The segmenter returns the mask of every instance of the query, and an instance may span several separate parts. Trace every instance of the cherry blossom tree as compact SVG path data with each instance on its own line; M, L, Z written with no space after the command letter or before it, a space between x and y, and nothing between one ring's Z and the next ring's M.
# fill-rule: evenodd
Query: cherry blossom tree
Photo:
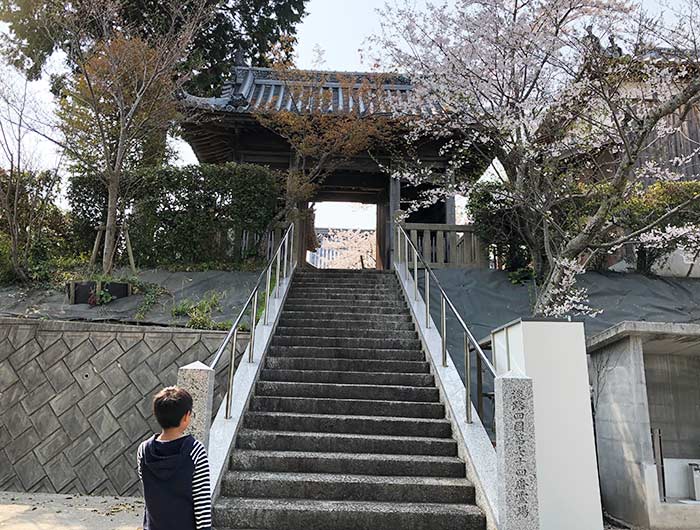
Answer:
M328 268L358 269L363 268L374 268L376 264L375 249L376 251L376 235L374 231L352 230L330 230L328 234L322 241L320 245L322 249L336 250L335 254L328 263Z
M540 287L533 312L541 314L588 312L585 291L575 287L575 278L595 256L638 238L700 198L697 194L653 219L640 229L624 234L615 223L615 210L650 181L679 178L696 152L672 159L664 158L662 147L680 133L700 98L700 63L695 29L700 21L700 0L682 0L672 25L648 16L635 4L622 0L460 0L418 8L409 0L388 4L382 11L382 33L371 40L381 68L402 70L412 78L415 99L439 104L443 112L413 116L411 138L418 142L430 137L442 140L442 154L452 160L448 171L437 177L427 164L396 164L396 176L432 184L431 195L421 198L425 204L456 192L467 194L480 175L465 171L469 166L483 167L498 159L496 177L517 218L517 228L530 253L533 269Z

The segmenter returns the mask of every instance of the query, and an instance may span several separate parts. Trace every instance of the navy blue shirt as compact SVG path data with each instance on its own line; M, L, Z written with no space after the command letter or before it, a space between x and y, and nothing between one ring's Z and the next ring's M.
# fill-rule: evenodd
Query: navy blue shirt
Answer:
M145 504L143 530L211 530L211 499L208 458L204 446L193 437L189 435L170 441L159 441L156 435L140 444L137 454L137 469L143 485Z

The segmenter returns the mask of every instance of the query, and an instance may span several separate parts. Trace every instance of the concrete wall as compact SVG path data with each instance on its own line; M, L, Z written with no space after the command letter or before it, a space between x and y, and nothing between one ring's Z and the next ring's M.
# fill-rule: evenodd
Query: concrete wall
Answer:
M662 434L664 458L700 459L700 357L691 355L645 354L644 359L651 427L661 429Z
M642 347L642 338L631 335L591 353L589 372L594 394L595 424L601 491L604 509L617 519L648 529L649 521L648 510L646 505L645 464L653 463L653 458Z
M197 360L207 362L221 343L225 333L184 329L16 319L0 319L0 490L132 495L140 493L134 464L137 445L158 428L151 414L151 397L161 386L176 384L178 367ZM217 370L216 403L221 402L227 358Z

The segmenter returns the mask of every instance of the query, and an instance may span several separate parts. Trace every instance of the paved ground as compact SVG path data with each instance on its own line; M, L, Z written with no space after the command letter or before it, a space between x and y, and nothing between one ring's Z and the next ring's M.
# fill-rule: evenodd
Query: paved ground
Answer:
M72 495L36 494L0 492L0 530L139 530L142 519L143 503L140 499L112 497L88 497Z
M36 494L0 492L0 530L140 530L144 503L139 499L114 497L93 497L47 494ZM623 530L617 527L606 525L604 530Z

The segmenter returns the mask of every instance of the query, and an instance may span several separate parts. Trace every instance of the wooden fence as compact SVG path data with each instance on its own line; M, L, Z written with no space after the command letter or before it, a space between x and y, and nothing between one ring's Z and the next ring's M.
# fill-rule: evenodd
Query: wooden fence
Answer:
M471 225L428 224L418 223L407 223L402 226L409 235L412 241L432 268L489 268L487 248L474 232Z

